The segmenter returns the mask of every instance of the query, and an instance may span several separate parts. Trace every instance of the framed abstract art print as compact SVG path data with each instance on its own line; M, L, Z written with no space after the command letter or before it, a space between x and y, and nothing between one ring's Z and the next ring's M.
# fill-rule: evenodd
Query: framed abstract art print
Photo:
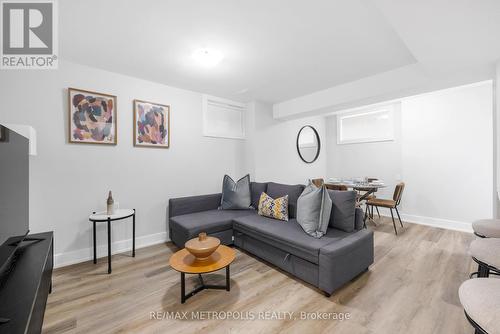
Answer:
M68 89L69 101L69 143L76 143L117 145L117 100L116 96L94 92L71 88Z
M170 106L139 100L134 100L134 146L138 146L164 148L169 148L170 144Z

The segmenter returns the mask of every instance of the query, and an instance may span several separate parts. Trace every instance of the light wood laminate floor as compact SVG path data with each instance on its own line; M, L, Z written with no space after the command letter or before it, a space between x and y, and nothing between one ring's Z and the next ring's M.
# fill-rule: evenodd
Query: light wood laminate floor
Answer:
M139 249L134 259L128 253L113 255L113 273L108 276L106 258L99 259L98 264L87 262L55 270L53 291L48 300L43 329L44 333L282 333L416 333L457 334L473 332L465 319L457 296L458 287L475 267L466 251L473 238L472 234L408 224L398 236L394 235L392 224L385 218L381 225L368 227L375 230L375 262L369 270L327 298L318 290L248 254L237 250L237 257L231 268L232 291L206 290L190 299L184 304L180 304L180 275L168 266L169 256L177 249L170 243ZM341 312L349 314L350 320L300 320L292 319L264 320L259 317L277 315L260 313L274 310L284 317L285 312L294 312L292 316L300 319L301 312L323 312L330 315ZM246 320L192 320L192 315L200 311L231 311L246 317ZM188 319L151 319L151 312L163 317L167 312L187 312ZM224 284L224 270L205 277L210 283ZM196 284L196 276L191 276L186 284L188 290Z

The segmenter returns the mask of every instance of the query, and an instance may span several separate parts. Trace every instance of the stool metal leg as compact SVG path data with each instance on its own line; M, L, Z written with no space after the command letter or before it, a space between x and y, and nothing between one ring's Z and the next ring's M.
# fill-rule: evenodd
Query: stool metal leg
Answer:
M107 222L108 236L108 274L111 274L112 271L111 266L111 222L109 217Z
M489 268L487 266L480 264L478 266L478 278L485 278L489 277Z
M133 221L133 233L132 244L133 248L132 252L132 256L135 257L135 210L134 208Z
M93 221L93 263L95 264L97 263L96 246L96 223L97 222Z

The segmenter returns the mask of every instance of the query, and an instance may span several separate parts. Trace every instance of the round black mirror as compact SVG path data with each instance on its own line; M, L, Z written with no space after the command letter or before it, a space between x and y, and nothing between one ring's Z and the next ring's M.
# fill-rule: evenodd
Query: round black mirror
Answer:
M315 128L309 125L306 125L300 129L297 138L296 144L298 153L300 157L304 162L309 163L313 163L318 158L320 151L321 144L320 143L320 139L318 133Z

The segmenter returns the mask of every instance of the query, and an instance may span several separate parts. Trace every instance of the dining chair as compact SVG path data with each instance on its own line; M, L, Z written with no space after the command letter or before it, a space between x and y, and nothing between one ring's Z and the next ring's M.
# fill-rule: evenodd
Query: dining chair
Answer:
M396 235L398 234L393 213L393 209L396 211L401 227L404 227L398 210L398 207L401 201L402 196L405 186L405 182L401 182L396 185L392 199L386 199L376 198L370 199L366 201L366 210L365 215L369 215L369 207L384 207L390 209L394 230Z
M325 187L330 190L345 191L349 190L348 189L346 185L338 184L325 184Z
M322 187L324 183L324 179L322 178L316 178L318 179L313 179L311 180L314 185L318 187Z

